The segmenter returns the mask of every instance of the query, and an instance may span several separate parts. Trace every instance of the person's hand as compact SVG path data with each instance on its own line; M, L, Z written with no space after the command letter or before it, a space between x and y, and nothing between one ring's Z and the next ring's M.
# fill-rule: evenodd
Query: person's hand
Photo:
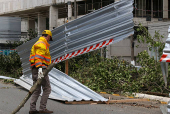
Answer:
M39 68L38 71L38 79L40 79L44 77L42 70L42 68Z

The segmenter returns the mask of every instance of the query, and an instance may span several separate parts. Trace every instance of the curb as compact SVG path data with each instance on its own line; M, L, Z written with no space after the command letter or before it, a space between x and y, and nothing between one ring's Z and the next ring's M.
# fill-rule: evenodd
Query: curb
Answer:
M167 104L168 102L169 100L170 102L170 98L168 97L164 97L152 95L145 94L137 93L131 93L135 96L134 97L142 98L146 98L152 100L156 100L161 102L161 104Z
M168 97L164 97L153 95L146 94L138 93L132 93L133 96L125 96L128 98L144 98L149 100L153 100L160 101L161 104L168 104L168 103L170 100L170 98ZM112 94L110 95L117 96L121 96L118 94ZM102 94L108 94L105 92L99 92Z

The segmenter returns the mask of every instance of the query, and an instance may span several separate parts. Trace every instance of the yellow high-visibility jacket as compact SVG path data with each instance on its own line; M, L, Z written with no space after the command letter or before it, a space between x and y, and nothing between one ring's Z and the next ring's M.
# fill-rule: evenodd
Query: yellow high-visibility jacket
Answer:
M46 68L47 66L51 64L51 58L49 50L49 47L50 45L44 37L40 37L39 39L32 47L29 60L31 64L31 68L35 66L36 68L43 67L41 68Z

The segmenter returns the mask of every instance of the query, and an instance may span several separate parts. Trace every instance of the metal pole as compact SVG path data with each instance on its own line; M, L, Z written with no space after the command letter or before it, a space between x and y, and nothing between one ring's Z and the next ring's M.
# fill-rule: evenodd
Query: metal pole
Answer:
M93 0L92 1L92 12L93 10Z
M137 7L136 3L137 4L136 0L135 1L135 18L137 14L136 5Z
M151 0L151 18L153 18L153 0Z
M72 16L72 12L71 1L68 1L68 21L70 21Z
M102 0L101 1L101 9L102 7Z
M68 1L68 18L67 22L71 20L72 14L71 1ZM67 59L65 62L65 72L68 76L69 69L68 66L69 68L69 63Z
M131 62L134 66L135 65L134 62L134 45L133 34L131 37Z
M160 18L159 15L159 9L160 11L159 7L160 9L159 4L159 0L158 2L158 18Z
M85 15L86 13L86 8L87 10L86 2L85 0Z
M145 10L144 8L145 12L144 14L146 17L146 3L147 5L146 0L145 1L144 5L145 3Z
M68 74L68 70L69 72L68 66L69 68L68 61L67 59L65 62L65 74L69 75Z
M78 2L77 5L77 14L75 15L78 15ZM76 16L76 18L77 18L77 17Z
M143 0L142 1L142 18L143 16L143 3L144 5Z
M74 0L74 17L76 20L77 16L77 9L76 0Z

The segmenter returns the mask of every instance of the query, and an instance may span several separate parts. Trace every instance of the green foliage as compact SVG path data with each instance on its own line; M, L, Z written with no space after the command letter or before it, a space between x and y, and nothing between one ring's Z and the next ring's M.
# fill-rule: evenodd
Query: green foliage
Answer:
M37 37L38 33L35 31L31 29L30 29L28 30L27 30L29 38L29 40L30 40Z
M14 52L13 52L8 55L4 55L0 54L0 75L9 76L9 77L18 78L21 76L22 76L22 70L20 58L16 51ZM36 32L31 29L30 30L29 28L28 33L29 38L28 38L23 41L13 41L15 42L8 41L7 44L8 45L13 49L14 49L20 45L21 45L34 38L37 37L37 32Z
M13 41L15 42L7 41L6 47L7 46L11 47L11 49L14 49L20 45L21 45L27 41L28 40L24 41Z
M71 66L75 70L71 71L70 72L70 76L71 76L90 88L96 91L105 91L109 93L119 92L123 91L124 92L141 92L146 91L159 92L163 93L164 92L169 92L169 89L164 87L164 83L161 69L160 64L157 59L155 61L154 57L150 57L147 51L146 50L138 54L137 58L137 62L141 65L141 68L138 70L126 61L123 60L119 60L119 59L115 57L111 59L102 58L95 53L97 52L90 52L92 56L79 56L79 59L75 58L74 59L69 61L69 64L76 64ZM163 49L165 45L165 44L162 40L163 36L159 34L159 31L155 31L155 35L152 37L148 32L146 28L141 25L139 25L138 31L139 35L137 35L137 39L139 43L147 43L150 50L154 47L154 51L159 53L157 54L159 58L162 54ZM98 49L97 53L101 52Z
M138 35L137 34L137 39L139 43L147 43L148 45L149 50L151 51L153 48L154 47L155 47L154 51L157 52L158 52L158 56L160 59L160 55L161 56L163 52L163 48L165 47L165 44L162 39L164 38L164 36L159 34L159 31L155 31L155 33L153 37L151 36L146 28L140 24L139 25L139 29L138 27L137 31L142 34Z
M120 60L117 58L116 57L112 59L100 58L93 56L94 57L90 57L86 63L80 68L70 74L72 77L78 80L85 85L94 90L99 92L102 91L118 92L121 91L134 91L138 90L138 87L136 86L132 86L134 85L136 68L135 68L127 62L123 60ZM99 49L98 51L100 51Z
M128 62L123 60L119 60L119 59L115 57L111 59L103 58L95 56L95 53L94 55L87 58L83 58L79 60L81 65L77 64L75 65L76 69L76 70L71 72L69 75L71 76L83 84L87 86L93 90L100 92L100 91L104 91L108 93L127 92L141 92L145 91L160 92L167 92L167 89L164 88L164 84L161 70L160 63L156 61L153 57L151 59L149 56L147 52L148 51L144 51L138 54L138 61L141 65L141 68L138 70ZM97 50L98 52L101 50ZM68 62L72 62L71 60Z
M140 80L139 81L140 85L142 85L143 90L145 90L153 92L165 92L164 89L164 83L161 69L160 62L157 61L153 58L155 57L150 57L147 52L148 51L144 51L138 54L138 60L137 62L141 64L141 68L139 69L138 74Z
M4 55L0 54L0 70L1 68L0 74L6 76L12 77L15 78L19 78L22 74L22 70L20 58L16 51L14 52L13 52L8 55Z
M12 79L3 79L3 82L9 84L7 83L11 83L14 84L14 80Z

